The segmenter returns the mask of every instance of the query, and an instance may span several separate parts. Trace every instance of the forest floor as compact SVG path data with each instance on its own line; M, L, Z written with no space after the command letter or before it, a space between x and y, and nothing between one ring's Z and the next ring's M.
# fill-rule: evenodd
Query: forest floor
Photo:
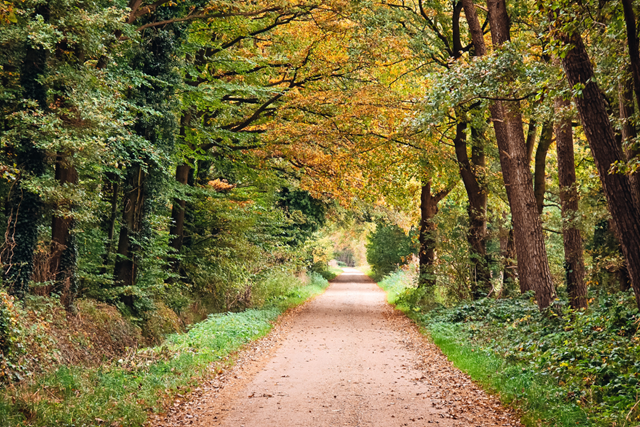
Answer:
M348 268L331 285L325 293L284 318L269 335L246 348L238 357L234 367L203 384L190 395L179 397L167 414L154 415L147 424L159 427L190 426L223 426L246 427L295 426L521 426L517 416L479 388L467 376L452 365L436 346L423 336L413 322L386 303L385 294L366 276L357 270Z

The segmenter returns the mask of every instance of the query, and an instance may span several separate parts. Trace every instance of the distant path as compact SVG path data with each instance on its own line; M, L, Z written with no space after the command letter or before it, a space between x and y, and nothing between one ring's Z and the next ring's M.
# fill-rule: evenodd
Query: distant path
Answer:
M356 269L346 268L325 293L308 304L281 329L274 332L278 338L258 345L226 376L231 379L209 383L200 394L175 407L166 419L155 421L156 426L223 426L227 427L350 426L520 426L519 422L495 401L480 390L463 374L452 366L435 346L422 337L413 323L390 307L385 300L385 294L366 276ZM274 349L261 353L261 347Z

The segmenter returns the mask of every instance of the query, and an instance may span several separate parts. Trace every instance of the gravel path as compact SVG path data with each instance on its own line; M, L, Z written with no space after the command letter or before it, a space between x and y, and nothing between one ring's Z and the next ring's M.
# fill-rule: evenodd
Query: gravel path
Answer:
M386 304L384 292L357 270L348 268L332 284L325 293L290 315L267 337L241 353L234 368L205 384L192 395L178 400L167 415L154 418L150 424L160 427L179 426L269 427L300 426L521 426L516 417L474 385L467 376L452 366L438 348L423 337L412 322Z

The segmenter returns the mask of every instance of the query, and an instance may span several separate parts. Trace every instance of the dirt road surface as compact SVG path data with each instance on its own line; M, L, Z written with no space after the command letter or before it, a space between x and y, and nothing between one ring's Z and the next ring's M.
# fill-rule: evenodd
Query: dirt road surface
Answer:
M325 293L290 315L267 336L241 354L234 368L200 387L193 395L177 400L169 413L151 420L151 424L159 427L184 426L264 427L313 426L520 426L518 419L491 397L475 386L467 376L452 366L436 346L423 337L411 321L388 305L384 293L359 270L347 268L332 284Z

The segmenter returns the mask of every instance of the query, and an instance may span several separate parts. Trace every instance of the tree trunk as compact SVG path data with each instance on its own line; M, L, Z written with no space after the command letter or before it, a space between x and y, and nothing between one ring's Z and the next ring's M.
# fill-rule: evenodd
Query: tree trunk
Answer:
M531 118L529 124L527 134L526 145L527 157L529 160L529 164L531 161L535 144L537 128L537 124L535 119Z
M59 271L61 255L64 250L67 246L67 242L70 234L70 229L71 217L54 215L52 219L52 246L50 264L50 271L55 272ZM78 178L77 172L73 166L68 164L63 154L59 153L56 160L55 179L63 186L66 184L77 184Z
M631 160L640 155L640 150L632 148L637 136L635 129L631 121L634 114L633 86L630 84L620 84L619 91L619 102L620 118L622 122L622 127L621 131L623 147L627 160ZM632 192L636 202L636 206L640 207L640 174L636 172L629 175Z
M542 309L550 305L555 293L551 277L544 244L544 238L534 195L528 155L523 129L519 102L506 102L496 101L490 108L493 123L498 144L501 166L512 215L515 242L521 291L535 290L538 306ZM509 40L509 21L504 0L487 0L493 46L498 47ZM463 4L474 46L477 52L486 52L482 31L472 1L465 0Z
M461 0L471 36L474 48L474 56L479 57L486 55L486 45L484 41L483 29L479 22L476 9L473 0Z
M177 256L180 252L184 242L184 228L185 222L186 200L175 198L172 207L172 217L170 229L171 240L169 246L174 249ZM184 188L188 185L189 178L192 173L192 169L188 162L177 165L176 172L176 180L180 186ZM181 118L180 135L184 142L186 139L186 128L191 120L192 114L187 112ZM174 272L178 273L180 267L178 258L174 256L171 262Z
M141 166L137 165L132 165L127 173L127 185L123 199L123 213L117 252L117 258L114 270L114 277L118 286L133 286L137 275L137 266L136 257L139 249L134 242L139 235L142 228L144 196L144 184L145 174Z
M105 247L105 252L103 256L103 267L101 268L102 274L106 273L112 250L118 211L118 202L120 189L119 178L115 173L107 173L104 178L109 182L108 186L104 183L102 188L106 187L105 193L109 194L110 213L104 224L104 230L107 235L107 239Z
M503 261L502 280L502 292L509 289L514 286L517 280L517 270L514 261L516 255L515 252L515 246L514 239L513 228L510 223L508 228L501 225L499 230L499 234L500 256Z
M436 283L436 279L434 270L436 242L435 238L436 224L432 221L438 211L438 203L449 193L449 189L436 193L435 195L431 193L431 181L428 180L422 185L420 209L421 213L419 243L420 241L419 258L419 287L433 287Z
M60 293L63 297L65 308L69 311L73 311L73 305L77 292L77 282L76 278L77 262L77 248L75 237L72 233L75 221L72 216L62 216L54 215L52 219L52 242L50 266L50 270L55 276L55 280L54 291ZM74 166L68 163L68 161L63 154L59 153L56 160L55 179L62 185L68 184L75 185L78 183L78 174Z
M539 308L544 309L550 305L555 295L544 244L544 237L535 199L528 159L519 102L513 101L506 102L496 101L491 107L491 113L498 145L502 172L513 220L514 236L521 291L534 290ZM504 0L487 0L492 39L495 47L500 46L509 40L509 21ZM470 29L480 26L479 24L470 25ZM480 36L473 36L474 41Z
M421 211L420 230L419 243L420 241L419 260L419 287L431 287L436 285L436 278L434 273L435 253L435 247L436 243L435 238L435 225L432 220L437 212L437 203L431 195L431 184L429 181L422 185L420 211Z
M546 189L546 159L548 151L553 139L553 124L549 121L543 124L541 135L536 152L534 171L534 195L536 200L536 204L539 215L543 214L544 204L544 200Z
M627 35L627 39L633 84L636 100L640 107L640 58L639 43L637 34L635 13L633 9L633 0L622 0L623 9Z
M571 46L563 60L562 64L571 87L578 85L583 86L582 95L574 99L576 103L585 134L589 143L599 174L615 228L620 239L623 252L629 272L630 279L636 298L636 302L640 308L640 212L634 201L628 176L609 172L613 163L626 160L621 148L617 143L613 129L608 116L604 98L595 80L592 66L580 33L567 34L559 31L556 35L565 46ZM558 21L558 26L563 24Z
M473 268L472 293L475 300L487 294L490 289L490 277L486 249L486 240L487 236L486 223L487 195L485 190L481 187L475 167L483 167L485 162L484 153L481 147L473 146L472 151L472 158L474 162L473 166L468 158L465 130L467 126L466 122L457 123L456 134L454 141L455 151L460 173L467 193L469 204L468 208L469 222L468 240L471 251L471 261Z
M177 256L182 248L184 240L184 232L186 208L186 201L182 199L174 199L171 216L172 218L170 229L170 233L172 237L170 243L170 247L174 249ZM176 171L176 181L180 184L184 186L188 185L189 177L193 168L187 164L182 164L177 166ZM175 273L179 273L180 265L179 259L173 256L172 263L172 268Z
M9 196L9 220L2 257L4 283L12 294L22 300L28 291L29 284L33 271L34 254L38 240L38 228L42 215L43 203L39 195L24 188L22 184L23 176L20 176L11 188ZM26 49L26 53L20 68L20 84L23 89L23 97L37 102L39 109L44 111L48 110L47 99L47 89L41 82L42 75L46 73L48 50L34 47L30 45ZM22 174L37 177L42 176L46 172L45 157L45 152L36 146L34 140L25 138L20 141L18 146L14 147L16 154L16 163ZM37 7L35 13L43 18L44 22L49 22L49 8L46 4Z
M555 128L560 198L563 222L564 265L566 274L567 290L571 307L577 309L587 307L587 289L585 281L585 273L582 237L580 231L575 225L575 216L578 212L579 202L576 179L572 127L571 119L564 110L570 109L570 102L559 97L555 101L555 115L558 119Z

